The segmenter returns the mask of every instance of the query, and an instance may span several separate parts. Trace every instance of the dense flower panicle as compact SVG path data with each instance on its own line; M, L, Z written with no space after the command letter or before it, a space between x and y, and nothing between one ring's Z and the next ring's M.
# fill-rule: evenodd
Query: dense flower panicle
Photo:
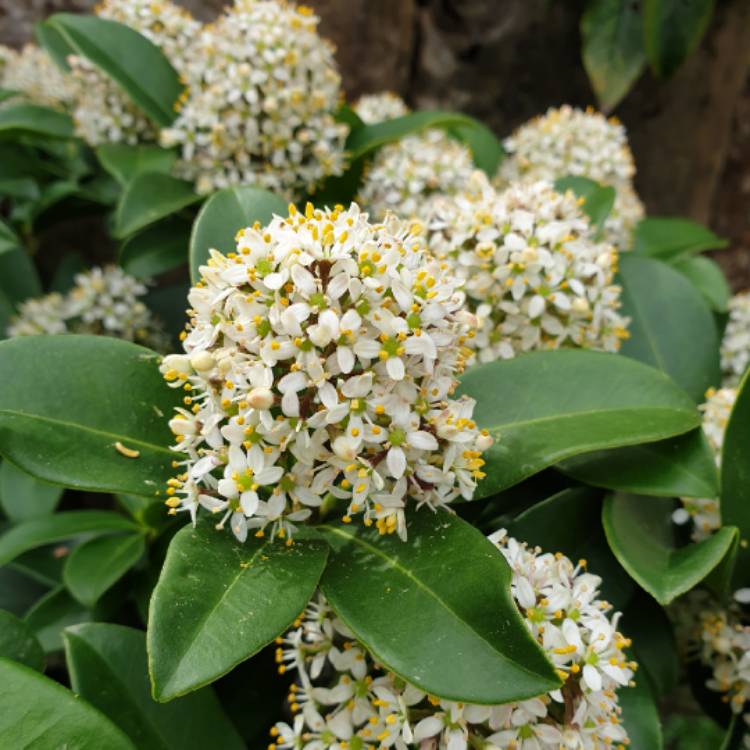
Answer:
M165 351L169 345L169 339L159 322L153 316L141 299L147 293L147 286L141 281L128 275L119 267L110 266L102 268L96 267L76 276L73 288L65 295L53 293L37 299L28 300L21 305L19 313L7 329L10 337L29 335L76 333L112 336L148 346L158 351Z
M26 44L19 53L5 46L0 52L0 88L19 92L20 96L32 103L57 109L67 110L71 107L74 94L74 88L72 78L58 68L46 51L33 44ZM8 100L9 104L18 104L18 99L14 97Z
M237 233L237 251L224 256L215 251L189 295L190 319L184 339L185 355L170 355L161 365L168 383L187 389L186 406L169 424L178 438L176 450L188 454L182 473L170 482L168 505L195 515L199 506L221 515L220 529L229 518L233 533L243 542L250 528L287 538L328 496L349 502L345 521L360 513L383 533L406 535L404 510L407 500L437 508L460 496L471 498L483 462L479 455L493 440L472 422L473 400L450 398L468 351L464 345L472 317L463 311L464 295L446 267L430 258L405 224L392 217L385 224L371 225L357 206L315 211L310 203L302 215L290 204L288 217L275 217L265 229L258 224Z
M748 367L750 363L750 292L744 292L735 295L731 298L728 306L729 312L729 318L724 333L721 346L721 363L725 386L737 386Z
M214 23L203 28L193 48L188 74L189 88L176 121L160 135L163 146L178 145L182 154L177 166L180 175L195 182L200 193L237 184L256 184L291 197L313 190L325 177L342 173L345 165L344 143L349 128L333 118L341 97L340 78L335 65L332 46L317 34L318 18L306 7L280 1L238 0Z
M732 388L717 389L710 389L706 394L706 402L700 406L703 416L703 431L713 451L717 467L720 467L721 455L725 432L738 392ZM673 518L676 523L682 524L693 519L692 537L696 542L705 539L721 527L719 502L718 498L681 498L683 507L675 511Z
M477 314L479 330L472 342L480 362L512 357L523 351L569 347L585 347L617 352L622 339L627 337L627 320L619 314L621 288L613 283L619 255L613 246L596 240L594 231L573 193L559 194L548 182L520 183L499 194L481 172L474 172L468 189L456 197L432 199L423 219L431 252L440 259L449 262L458 276L464 281L469 308Z
M543 554L539 548L531 549L500 532L491 537L512 568L512 593L529 630L556 667L565 687L532 699L496 706L481 706L436 699L380 667L344 624L336 616L322 595L314 599L290 631L279 639L276 656L280 672L296 671L298 677L289 694L289 706L295 715L291 724L278 722L273 729L270 750L370 750L422 748L433 750L464 750L479 747L489 750L595 750L599 748L623 748L629 742L621 721L616 689L631 683L636 664L628 660L623 650L631 643L617 632L618 615L609 618L610 605L598 598L599 577L585 572L583 561L576 566L562 554Z
M119 85L87 59L75 56L71 60L72 74L76 82L76 106L73 114L78 134L92 146L107 142L133 144L157 140L157 128L128 96ZM176 70L183 76L186 72L188 51L201 27L186 10L167 0L104 0L95 10L99 17L125 24L144 36L162 51Z
M470 150L464 145L449 137L443 130L431 128L381 147L367 168L359 194L360 203L375 219L382 219L389 210L404 218L421 217L426 203L430 197L439 194L451 195L463 189L475 168ZM382 113L387 120L395 111L399 116L409 113L407 106L392 93L363 98L354 109L366 122ZM401 104L400 111L397 102Z
M616 188L615 205L604 226L606 238L622 250L629 248L632 231L645 212L632 184L636 169L624 126L614 117L607 118L591 109L585 111L567 106L551 108L545 114L535 118L518 128L503 144L508 156L501 164L497 179L503 187L519 181L547 180L551 182L569 175L582 176Z
M388 91L375 94L364 95L358 99L354 106L354 110L365 124L373 124L403 116L409 113L409 109L405 102L397 95Z

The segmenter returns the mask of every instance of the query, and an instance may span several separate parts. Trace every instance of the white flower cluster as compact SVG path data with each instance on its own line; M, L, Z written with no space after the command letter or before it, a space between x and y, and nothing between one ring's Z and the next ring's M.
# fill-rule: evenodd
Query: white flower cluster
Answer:
M313 190L326 176L340 174L345 166L344 143L349 128L333 118L341 97L340 78L335 65L332 46L317 34L318 19L308 7L263 0L236 0L216 22L204 28L193 46L188 74L189 90L175 124L161 132L161 143L166 146L180 145L181 158L177 166L179 175L196 182L196 189L202 193L236 184L256 184L290 197Z
M563 554L543 554L539 548L531 550L500 531L491 537L512 568L512 595L525 617L527 627L545 651L564 683L562 688L529 700L495 706L463 704L434 698L377 666L365 648L335 615L322 595L317 597L285 636L277 640L276 656L280 672L296 670L298 678L289 695L290 707L295 716L291 724L278 722L271 732L273 740L268 750L357 750L425 748L432 750L464 750L481 747L485 750L591 750L604 747L623 750L629 739L621 723L616 689L630 684L636 666L622 651L631 643L617 632L618 614L608 617L611 605L597 598L601 579L576 566Z
M725 329L721 347L721 364L724 377L724 386L737 386L748 367L750 363L750 292L743 292L733 296L728 304L729 318Z
M410 135L396 142L387 144L379 149L367 168L359 194L360 205L377 219L382 219L389 210L404 218L421 217L428 199L435 194L452 195L463 189L475 168L470 150L466 146L451 138L441 129L430 128L420 133ZM410 111L402 101L400 110L393 100L400 101L394 94L383 94L361 99L354 109L367 122L369 117L392 116L391 112L398 112L398 117Z
M37 299L28 300L21 304L18 317L12 320L8 328L8 335L12 337L29 335L74 333L112 336L148 346L158 351L165 351L169 345L168 336L140 298L146 293L147 287L144 283L128 275L119 267L110 266L102 268L96 267L76 276L74 287L65 295L53 293Z
M477 314L479 330L471 343L481 362L512 357L523 351L574 346L617 351L623 338L627 338L627 320L619 314L621 288L613 283L618 257L615 247L594 239L595 232L571 191L561 195L547 182L519 183L500 193L495 190L480 171L473 174L468 189L456 197L432 199L424 217L430 251L439 259L450 263L458 277L465 280L464 289L470 309Z
M73 56L71 60L71 71L76 84L76 100L73 114L78 134L91 146L110 142L134 145L141 142L154 141L157 137L157 128L127 95L118 84L85 58ZM99 17L125 24L141 34L161 49L179 74L186 72L188 50L200 28L200 24L192 18L188 12L168 0L104 0L95 10Z
M0 88L18 92L21 97L31 103L63 110L70 109L74 94L73 82L70 76L60 71L45 50L33 44L26 44L19 53L4 46L0 51ZM19 99L15 97L7 100L9 104L17 104Z
M718 390L710 389L706 394L706 402L700 406L703 416L703 430L710 446L713 450L717 467L720 465L724 434L738 393L732 388L723 388ZM674 512L673 519L678 525L693 520L692 538L697 542L708 537L721 527L719 499L681 498L683 507Z
M348 501L346 520L362 512L366 526L375 523L380 532L405 534L404 508L408 500L435 508L472 495L483 463L480 455L493 441L472 422L473 399L450 399L468 352L464 345L470 317L463 311L464 295L444 265L432 260L406 226L393 217L385 225L371 225L357 206L315 211L310 203L302 215L290 204L288 218L275 217L265 229L258 224L237 233L237 250L226 257L215 251L189 295L191 317L184 340L185 355L166 356L161 369L170 384L187 389L186 405L169 424L179 439L174 449L187 454L183 472L169 482L167 505L196 514L199 505L222 516L219 528L229 519L232 532L243 542L250 528L260 537L271 523L271 534L290 539L296 522L308 518L327 496Z
M387 91L376 94L364 95L358 99L354 106L354 110L365 124L374 124L409 114L409 109L405 102L396 94Z
M550 108L546 114L535 118L518 128L503 144L508 155L501 165L497 178L503 187L521 180L547 180L551 182L569 175L582 176L615 188L616 195L614 207L604 226L605 238L622 250L629 249L633 229L644 214L644 209L633 187L632 181L635 174L635 166L624 126L614 117L607 118L591 109L584 111L566 105L558 109Z

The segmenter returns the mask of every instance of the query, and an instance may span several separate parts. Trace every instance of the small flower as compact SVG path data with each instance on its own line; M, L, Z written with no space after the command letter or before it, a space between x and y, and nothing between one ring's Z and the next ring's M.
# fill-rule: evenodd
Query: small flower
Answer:
M18 315L11 320L7 329L7 336L14 337L46 334L54 335L68 332L65 320L67 316L67 307L65 298L60 293L52 293L42 297L29 299L21 303L19 307Z
M409 108L399 96L387 91L376 94L365 95L359 98L354 106L354 110L365 124L373 124L403 116L409 113Z
M738 385L750 362L750 292L745 292L734 295L729 302L729 318L724 333L721 346L721 364L724 377L724 385L730 387Z
M51 59L46 51L33 44L27 44L18 52L6 47L0 48L0 88L18 92L20 96L32 103L63 110L68 110L72 104L74 93L74 87L71 77L60 70ZM7 100L9 105L18 104L16 97Z

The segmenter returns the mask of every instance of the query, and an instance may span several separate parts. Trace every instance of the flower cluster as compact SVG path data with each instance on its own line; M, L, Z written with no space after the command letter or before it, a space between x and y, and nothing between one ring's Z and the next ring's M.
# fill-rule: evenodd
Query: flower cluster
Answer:
M409 109L405 102L396 94L387 91L377 94L365 95L359 98L354 106L354 110L365 124L374 124L409 114Z
M277 660L281 672L296 670L298 678L289 695L290 707L295 716L291 724L278 722L272 730L273 741L268 750L330 750L390 748L405 750L418 747L436 750L464 750L476 747L493 750L558 750L563 747L585 750L601 747L623 748L629 742L621 721L616 689L630 684L636 665L627 658L623 649L631 644L616 631L619 615L607 616L611 605L597 598L601 579L582 570L583 561L576 566L562 554L543 554L540 549L529 549L501 531L491 537L512 568L512 595L525 617L527 627L545 651L565 683L562 688L529 700L494 706L471 705L433 698L376 665L366 649L336 616L322 595L313 601L285 637L278 639Z
M734 295L729 302L729 318L725 330L721 346L721 364L724 377L724 386L737 386L748 367L750 363L750 291Z
M34 104L65 110L71 107L74 94L74 87L71 77L59 70L46 51L33 44L27 44L18 52L6 47L0 49L0 88L18 92L20 96ZM17 103L15 98L8 100L12 104Z
M189 88L176 121L160 135L163 146L180 146L181 156L177 166L179 175L196 182L198 193L241 183L257 184L290 197L312 190L327 176L342 173L345 162L343 147L349 129L332 116L340 101L340 77L335 66L332 46L317 34L318 18L305 6L262 0L237 0L214 24L204 27L193 48L188 72Z
M501 165L498 177L502 187L520 180L555 180L569 175L582 176L615 188L616 194L614 207L604 226L605 237L622 250L629 249L632 230L644 214L644 209L633 187L632 181L635 174L635 166L624 126L615 117L607 118L589 109L583 111L566 105L558 109L550 108L545 115L540 116L523 125L503 142L508 156Z
M93 146L108 142L134 144L157 139L156 127L127 95L120 86L85 58L73 56L71 60L71 71L76 84L74 118L78 135ZM141 34L161 49L177 71L184 76L187 66L188 50L200 28L200 24L192 18L188 12L168 0L104 0L95 10L99 17L125 24Z
M258 224L237 233L237 251L224 256L215 251L189 295L190 319L184 339L185 354L165 357L161 369L170 384L187 389L186 405L169 424L179 439L174 449L187 454L183 472L170 482L167 505L196 514L199 505L222 515L219 528L229 519L233 533L243 541L251 528L260 536L269 523L275 536L286 537L328 497L348 502L345 521L360 513L383 533L405 534L404 507L407 500L437 508L460 496L471 498L483 462L480 455L493 441L472 422L473 400L450 398L469 352L464 345L471 317L463 311L464 297L455 279L425 252L418 239L394 216L386 224L372 225L357 206L315 211L310 203L302 215L290 204L288 217L275 217L265 229Z
M168 337L141 299L148 289L146 285L114 265L102 268L96 267L76 276L73 288L65 295L53 293L41 298L28 300L20 305L19 314L8 327L8 335L12 337L29 335L79 333L112 336L148 346L158 351L165 351L169 346Z
M438 194L452 195L463 189L475 168L471 153L466 146L450 138L443 130L431 128L419 133L410 135L380 148L368 166L359 194L360 203L375 219L382 219L389 210L404 218L421 217L429 197ZM399 116L409 112L403 101L400 109L393 100L400 101L392 93L363 98L355 109L366 123L371 116L386 119L397 111Z
M721 454L726 427L737 395L736 389L730 388L723 388L718 390L710 389L706 395L706 402L699 407L703 413L703 430L714 453L716 464L720 466ZM692 536L696 542L708 537L721 527L720 511L718 499L681 498L682 507L675 511L673 518L676 523L683 524L692 519L693 523Z
M613 246L594 239L595 232L571 191L560 195L548 182L520 183L499 194L480 171L473 173L468 190L452 198L433 198L424 218L430 251L439 259L449 262L457 276L464 280L468 304L479 320L479 330L472 342L480 362L512 357L522 351L573 346L618 351L622 339L627 337L627 320L619 314L620 288L613 281L619 255Z

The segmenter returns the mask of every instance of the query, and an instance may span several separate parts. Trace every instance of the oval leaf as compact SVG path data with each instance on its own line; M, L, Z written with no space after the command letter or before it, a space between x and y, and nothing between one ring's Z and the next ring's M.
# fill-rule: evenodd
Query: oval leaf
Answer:
M618 697L622 712L622 723L628 734L630 745L634 750L662 750L663 743L660 719L655 698L647 677L639 674L633 687L627 687L618 691Z
M208 260L210 249L216 249L226 255L237 247L235 238L238 231L258 221L264 226L276 215L287 215L287 204L279 197L264 189L252 186L242 186L220 190L212 195L201 209L194 223L190 239L190 263L191 277L195 283L198 279L198 268Z
M137 750L130 740L101 713L59 684L27 667L4 659L0 659L0 704L4 708L0 713L0 747L17 749L32 748L36 750L102 750Z
M690 281L701 294L710 308L716 312L723 313L727 312L728 303L731 296L731 290L724 274L719 265L712 259L700 256L679 259L673 262L673 267Z
M75 488L151 496L173 474L172 463L176 456L168 447L173 439L166 422L180 400L180 393L166 386L157 368L157 354L131 343L107 337L67 335L26 337L0 342L0 452L24 470L40 479ZM124 456L117 444L140 454L136 457Z
M144 536L137 534L127 535L105 536L90 540L75 547L67 558L63 572L63 580L70 593L85 606L92 607L104 592L117 582L143 555L145 548Z
M53 653L61 651L64 645L62 636L65 628L86 622L90 622L93 618L93 613L71 597L64 587L60 586L41 598L27 614L25 620L38 639L45 653Z
M511 572L501 553L477 530L454 515L424 509L408 519L409 541L403 542L396 536L382 536L375 530L341 524L319 526L331 546L331 556L320 586L337 614L381 664L423 690L441 698L485 704L497 704L535 696L560 685L549 662L529 633L510 594ZM425 637L425 625L429 626L429 637Z
M655 441L686 432L700 424L700 416L690 399L662 373L621 356L581 350L561 350L525 354L510 360L498 361L472 369L463 377L459 392L476 398L474 417L480 427L488 429L496 441L484 455L486 477L479 485L474 498L487 497L571 456L600 449Z
M151 697L148 676L145 637L143 632L118 625L90 623L68 628L64 634L66 657L73 690L100 710L122 729L140 750L203 750L209 747L217 747L223 750L241 750L244 746L235 729L225 715L212 689L206 688L166 705L155 702Z
M726 247L727 241L717 236L709 229L701 224L683 218L665 217L648 217L639 222L634 233L634 252L667 261L672 261L704 251Z
M490 129L479 121L473 121L473 123L464 125L457 125L450 128L450 132L460 141L466 144L472 153L474 164L492 178L496 175L499 166L504 157L504 150L501 142Z
M620 277L622 285L622 313L630 318L630 338L623 342L621 353L627 356L658 368L665 372L697 402L703 401L706 390L720 381L719 340L713 315L700 294L684 276L662 262L629 254L620 257Z
M612 210L616 195L614 188L602 185L595 181L585 177L572 175L555 180L555 188L560 191L572 190L578 197L583 198L582 208L594 225L601 228Z
M69 116L61 112L38 105L26 104L7 107L0 109L0 137L27 135L41 136L45 138L60 138L65 139L73 137L73 122Z
M208 684L257 652L289 627L306 605L316 587L327 557L327 548L321 541L299 539L290 548L277 540L253 537L241 545L228 532L220 533L209 523L182 529L172 541L150 604L148 634L149 665L154 696L157 700L166 701Z
M86 58L119 84L125 92L143 112L157 124L164 127L172 123L176 116L175 104L183 90L177 73L161 50L151 42L133 29L123 24L91 15L77 15L62 13L52 15L46 22L76 53Z
M126 272L138 278L149 278L187 263L190 232L190 223L178 217L168 217L128 239L120 249L119 262Z
M4 461L0 467L0 503L7 517L14 522L20 522L47 515L53 512L63 492L63 488L42 482L23 471L8 461Z
M21 663L37 671L43 671L45 658L42 648L30 627L23 621L10 612L0 609L0 658L4 658Z
M169 174L177 156L175 152L158 146L149 144L131 145L117 143L103 144L96 148L96 155L105 170L121 184L125 186L137 176L143 173L155 172Z
M678 548L674 545L672 514L673 501L661 498L620 494L607 497L603 508L602 519L609 545L620 563L635 581L661 604L666 605L705 579L721 562L732 549L738 532L734 527L724 527L707 539Z

